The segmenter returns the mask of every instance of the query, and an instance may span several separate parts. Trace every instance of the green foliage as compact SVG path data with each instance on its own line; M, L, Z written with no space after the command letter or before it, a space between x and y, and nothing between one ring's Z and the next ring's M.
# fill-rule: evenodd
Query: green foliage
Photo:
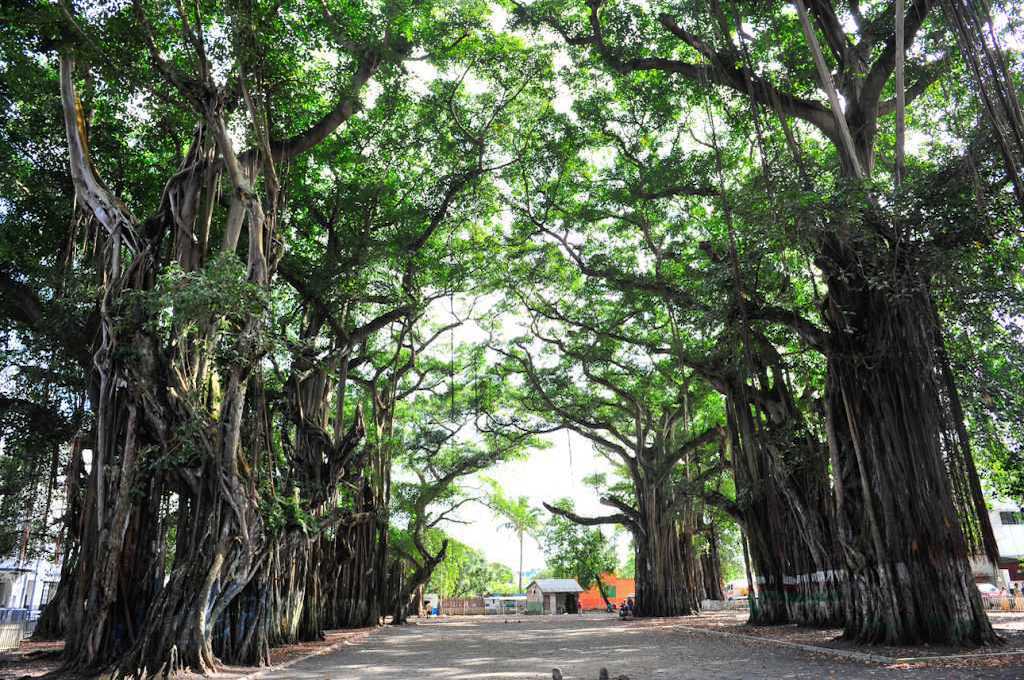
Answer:
M69 458L63 444L70 439L80 422L80 416L66 412L59 401L46 402L44 397L33 390L18 397L0 396L0 556L16 556L30 559L50 548L47 544L55 539L62 527L56 524L52 512L65 499L55 479L66 469Z
M449 537L445 537L439 532L435 532L430 535L430 543L437 545L443 537L448 539L448 550L445 558L434 571L426 587L428 592L436 592L443 598L461 598L497 594L511 594L515 589L512 570L500 563L489 563L479 551Z
M935 2L908 55L908 82L916 84L908 118L909 159L900 190L893 188L893 83L880 84L880 118L854 132L878 131L867 148L873 176L853 182L845 169L813 62L795 13L777 3L609 0L596 5L577 0L418 2L412 0L166 4L144 0L151 31L142 29L132 3L15 3L0 19L0 343L0 553L36 549L56 534L46 508L60 499L73 435L94 439L103 262L110 242L71 184L58 84L57 49L72 51L95 170L134 216L152 249L122 263L148 273L114 297L116 357L139 371L117 388L141 410L140 457L146 480L175 480L223 465L224 388L234 374L244 384L238 486L253 490L268 536L317 531L324 514L361 508L366 497L394 539L388 558L411 574L441 550L444 522L483 499L514 537L541 536L551 574L576 577L585 585L614 565L614 552L603 534L556 517L545 525L526 497L507 498L496 480L478 500L464 480L543 446L537 433L569 426L588 438L614 469L586 479L589 488L626 506L637 501L636 453L666 453L665 487L719 527L724 576L742 575L737 527L710 506L738 504L728 448L709 443L675 459L667 455L704 430L727 424L724 392L739 381L761 397L776 382L786 385L811 438L826 441L826 357L800 330L821 328L835 266L834 240L878 256L855 263L868 285L900 296L908 282L927 285L941 317L945 346L961 390L966 423L983 478L992 489L1024 502L1024 262L1020 227L999 151L945 15ZM216 106L253 175L251 190L271 217L265 232L270 279L257 285L247 274L249 235L225 248L229 205L235 195L211 137L199 137L214 166L183 168L204 115L167 73L196 75L202 63L185 31L183 9L203 31L213 84L224 91ZM449 596L508 591L513 575L451 539L429 587ZM272 201L259 157L261 125L277 150L305 136L344 108L353 115L314 145L275 164L281 194ZM176 223L169 180L216 168L212 185L195 196L210 222ZM866 74L850 72L882 53L882 43L856 48L850 36L840 58L826 40L825 58L843 86L862 90ZM359 413L367 427L349 476L323 490L315 485ZM843 29L888 24L888 3L835 4ZM784 112L748 97L753 81L792 97ZM1020 2L1006 2L997 32L1019 31ZM368 86L352 86L368 55L378 66ZM593 8L608 49L586 42ZM748 76L713 77L722 65L752 69ZM1020 50L1010 50L1008 68L1019 80ZM688 68L624 67L670 60ZM786 412L766 408L762 418L775 424ZM178 258L183 244L195 245L196 259ZM162 502L188 490L164 486ZM162 544L173 547L177 528L170 525Z
M557 515L552 515L545 525L541 537L541 543L546 562L546 568L554 577L573 578L584 588L588 588L595 583L600 575L610 572L614 572L617 566L617 559L613 545L598 528L585 527ZM552 504L564 510L573 511L573 502L569 499L561 499Z
M487 502L492 511L498 515L503 521L502 528L512 532L520 538L526 535L533 535L542 527L541 516L541 510L531 505L529 499L524 496L509 499L504 493L499 482L493 479L484 478L490 489Z
M243 319L262 313L269 303L266 290L246 280L244 266L237 257L220 255L213 258L200 270L185 273L179 265L172 263L162 273L157 285L150 291L141 294L147 307L144 313L169 338L172 332L178 333L196 330L197 325L212 319L221 318L236 325Z

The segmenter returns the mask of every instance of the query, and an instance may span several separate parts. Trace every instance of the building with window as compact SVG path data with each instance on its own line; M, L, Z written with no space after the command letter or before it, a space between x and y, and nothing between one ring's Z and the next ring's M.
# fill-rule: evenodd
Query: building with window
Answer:
M605 594L610 602L620 607L629 597L635 597L635 583L634 579L621 578L613 574L607 573L601 576L601 583ZM596 583L579 596L580 607L585 611L596 610L603 610L607 607Z
M0 560L0 608L27 609L35 613L42 609L53 597L59 581L61 568L60 563L43 558L21 560L17 556Z
M1021 560L1024 560L1024 513L1018 505L1000 501L991 503L989 516L999 550L999 561L998 566L1005 585L1016 583L1019 587L1024 585L1024 572L1021 568Z

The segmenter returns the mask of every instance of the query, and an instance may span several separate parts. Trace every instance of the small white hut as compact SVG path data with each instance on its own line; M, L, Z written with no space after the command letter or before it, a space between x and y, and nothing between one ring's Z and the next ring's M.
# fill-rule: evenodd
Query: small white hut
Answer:
M575 579L539 579L531 582L527 589L527 613L559 614L564 613L577 613L579 609L579 596L584 590Z

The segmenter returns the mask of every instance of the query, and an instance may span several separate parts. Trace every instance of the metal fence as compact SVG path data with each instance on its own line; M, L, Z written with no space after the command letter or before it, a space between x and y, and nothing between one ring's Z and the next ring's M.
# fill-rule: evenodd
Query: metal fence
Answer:
M26 628L29 624L30 613L28 609L6 609L0 608L0 652L11 651L18 649L22 640L26 633Z
M500 601L493 606L487 606L485 610L485 614L502 615L519 615L527 612L527 603L524 599L520 601Z
M1003 611L1024 613L1024 594L1015 596L994 596L996 597L983 596L982 600L986 609L996 611Z

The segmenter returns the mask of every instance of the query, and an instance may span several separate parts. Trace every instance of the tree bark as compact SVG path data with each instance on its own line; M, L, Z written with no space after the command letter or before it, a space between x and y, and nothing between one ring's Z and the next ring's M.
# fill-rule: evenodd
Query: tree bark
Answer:
M706 599L721 601L725 599L722 587L723 582L719 549L719 537L715 524L711 523L706 534L708 549L700 556L704 595Z
M641 480L637 487L639 526L634 533L636 568L636 615L646 617L680 616L696 613L699 609L699 597L695 591L692 537L686 534L680 535L676 516L668 510L673 501L665 484L659 485Z
M764 409L750 403L753 386L738 386L727 400L730 428L734 434L734 470L737 488L737 508L746 531L750 558L757 581L757 594L750 593L750 622L759 625L794 623L812 626L833 627L842 623L840 556L838 552L826 453L806 428L781 375L769 376L766 370L759 376L758 385L770 388L759 392Z
M968 553L950 470L958 468L947 459L956 434L943 401L942 367L936 361L934 318L925 284L911 275L903 282L898 297L851 271L852 254L838 245L829 253L833 263L849 263L830 277L826 318L834 330L837 346L829 356L827 392L841 536L848 575L845 636L859 641L895 644L990 644L998 641L984 612L968 563ZM964 455L953 447L952 456ZM973 505L960 512L975 512Z

